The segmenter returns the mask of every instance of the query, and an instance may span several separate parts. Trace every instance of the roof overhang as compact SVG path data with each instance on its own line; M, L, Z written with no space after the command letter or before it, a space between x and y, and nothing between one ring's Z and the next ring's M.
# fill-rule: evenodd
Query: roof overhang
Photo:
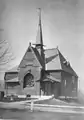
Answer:
M6 84L7 83L13 82L11 83L15 82L19 82L18 78L13 78L15 79L6 80Z
M50 75L46 75L48 76L46 78L50 80L50 81L57 82L61 82L61 80L54 77Z
M61 82L61 80L54 77L50 75L47 75L43 80L43 82L48 82L48 81L53 83L54 82ZM40 82L42 80L38 80L35 82Z

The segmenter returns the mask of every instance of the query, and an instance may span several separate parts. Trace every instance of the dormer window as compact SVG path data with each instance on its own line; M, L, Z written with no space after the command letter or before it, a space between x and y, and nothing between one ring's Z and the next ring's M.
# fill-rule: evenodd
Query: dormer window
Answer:
M64 64L68 63L66 62L68 61L63 61Z
M64 62L63 60L64 65L68 66L66 67L70 66L70 62L65 60Z
M68 66L70 66L70 62L68 60L67 65Z
M75 81L75 77L73 76L72 76L72 81L73 85Z

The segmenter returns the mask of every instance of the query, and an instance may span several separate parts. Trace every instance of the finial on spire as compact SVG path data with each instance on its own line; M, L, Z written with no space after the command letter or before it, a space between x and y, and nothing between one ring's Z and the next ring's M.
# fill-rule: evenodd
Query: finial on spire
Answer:
M29 46L31 46L31 42L29 42Z
M39 12L40 16L41 14L41 8L37 8Z
M57 48L58 50L58 45Z
M40 11L41 11L41 8L36 8Z

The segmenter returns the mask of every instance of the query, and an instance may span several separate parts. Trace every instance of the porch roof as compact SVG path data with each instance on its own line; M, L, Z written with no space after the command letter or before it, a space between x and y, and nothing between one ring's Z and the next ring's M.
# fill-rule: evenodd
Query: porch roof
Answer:
M61 82L61 80L54 77L50 75L49 75L45 76L46 77L42 80L45 82L47 81L54 82ZM39 80L35 81L37 82L41 81Z
M47 75L47 79L52 80L50 81L61 82L61 80L54 77L50 75Z
M6 80L7 83L12 82L12 83L15 82L19 82L18 78L17 77L9 80Z

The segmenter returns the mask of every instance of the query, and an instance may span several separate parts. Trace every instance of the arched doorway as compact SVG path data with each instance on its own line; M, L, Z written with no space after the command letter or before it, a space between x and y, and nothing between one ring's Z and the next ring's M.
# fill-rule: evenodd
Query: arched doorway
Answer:
M30 73L26 74L24 77L23 88L28 87L33 87L34 85L34 76Z

